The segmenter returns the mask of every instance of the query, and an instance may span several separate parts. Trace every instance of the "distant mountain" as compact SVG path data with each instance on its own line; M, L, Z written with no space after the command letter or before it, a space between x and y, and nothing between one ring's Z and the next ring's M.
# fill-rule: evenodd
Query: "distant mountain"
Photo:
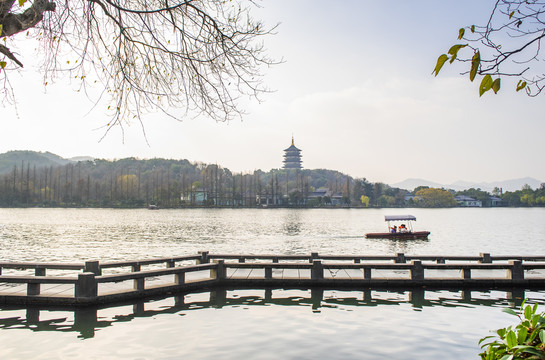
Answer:
M458 181L452 184L448 185L448 187L457 190L462 190L472 188L479 188L486 191L492 191L496 187L503 189L503 191L514 191L521 190L523 186L527 184L533 189L539 188L543 181L538 180L534 178L526 177L523 178L506 180L502 181L491 182L471 183L463 181Z
M34 166L40 167L64 165L73 161L64 158L49 152L21 151L10 151L6 153L0 154L0 174L12 171L16 165L19 169L23 163L25 167L29 166L33 167Z
M503 191L515 191L520 190L523 186L527 184L534 189L539 188L543 182L534 178L526 177L525 178L513 179L501 181L487 182L479 182L481 183L464 181L460 180L450 184L442 184L420 179L407 179L401 182L395 184L391 184L391 186L412 191L415 188L419 186L427 186L431 187L451 189L459 191L474 188L479 188L482 190L490 192L496 187L503 189Z
M420 186L427 186L431 188L440 188L444 187L444 185L434 182L429 181L427 180L414 178L410 178L400 182L393 184L389 184L393 187L409 190L411 191Z
M95 159L95 158L87 156L79 156L75 157L69 158L67 159L73 162L88 161L94 161Z

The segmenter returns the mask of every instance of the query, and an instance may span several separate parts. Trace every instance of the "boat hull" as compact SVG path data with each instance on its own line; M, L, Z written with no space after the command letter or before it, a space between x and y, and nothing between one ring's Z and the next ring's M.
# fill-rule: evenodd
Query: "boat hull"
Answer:
M428 231L415 231L417 232L413 232L401 233L402 232L394 233L369 233L365 234L366 239L367 238L373 238L396 239L427 239L430 232Z

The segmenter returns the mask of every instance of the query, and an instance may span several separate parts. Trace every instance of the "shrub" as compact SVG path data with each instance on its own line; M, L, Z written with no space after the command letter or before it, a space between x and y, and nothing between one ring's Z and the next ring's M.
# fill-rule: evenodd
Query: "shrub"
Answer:
M488 336L481 339L479 343L484 350L480 355L482 360L505 360L528 359L545 359L545 313L537 314L537 304L533 305L525 305L525 300L518 311L508 308L502 311L518 317L520 321L519 324L500 329L496 331L496 335ZM493 339L495 339L491 342L487 342Z

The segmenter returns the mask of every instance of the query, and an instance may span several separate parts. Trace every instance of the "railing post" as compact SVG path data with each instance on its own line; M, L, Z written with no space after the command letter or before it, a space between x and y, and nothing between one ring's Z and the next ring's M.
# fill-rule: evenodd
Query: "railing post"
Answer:
M309 263L313 263L313 261L319 258L319 256L317 252L313 252L312 251L311 256L309 260Z
M424 269L420 260L416 260L411 262L412 266L410 270L411 274L411 279L414 281L423 281L424 279Z
M178 285L183 285L185 282L185 272L180 272L175 274L175 283Z
M482 259L478 261L481 263L492 263L492 262L491 258L490 253L481 253L479 254Z
M85 263L83 272L90 272L98 276L102 275L101 268L99 262L100 261L86 261Z
M361 259L357 258L355 258L354 261L355 264L357 264L361 263Z
M522 265L522 261L518 260L510 261L509 260L509 264L512 266L511 267L508 271L509 276L511 280L524 280L524 270Z
M199 252L200 256L201 256L200 259L197 259L197 264L203 264L208 263L210 262L209 257L209 252L207 251L203 251Z
M441 257L440 257L436 259L436 263L439 264L445 264L446 260L445 262L445 258Z
M324 268L322 263L321 260L313 260L312 264L311 275L311 279L316 280L320 280L324 279L324 274L323 270Z
M27 285L27 295L29 296L36 295L40 295L40 283L34 282L29 282Z
M272 267L270 266L265 266L265 279L272 279Z
M38 282L29 282L27 285L27 295L31 296L36 295L40 295L41 288L41 284ZM35 276L45 276L46 272L46 268L44 267L39 266L35 268Z
M245 263L245 259L246 258L242 257L240 258L239 258L238 262L241 263Z
M210 269L210 277L219 280L225 280L226 276L226 270L224 260L217 260L213 261L217 264L215 268Z
M279 258L278 257L274 257L272 260L273 263L279 263Z
M93 298L97 296L98 292L98 285L94 273L88 272L83 273L79 273L77 282L75 286L75 295L76 299L81 298Z
M133 284L133 289L137 291L144 291L145 289L145 278L141 277L143 278L140 278L134 279Z
M138 290L140 291L144 289L144 285L141 280L144 280L142 279L134 279L133 282L133 289ZM133 264L131 267L132 272L137 272L141 271L141 267L140 263L136 262L138 263Z
M175 266L175 261L172 259L171 259L167 261L166 266L168 268L174 268Z
M404 253L396 253L396 256L395 263L406 263L406 259Z
M465 279L471 279L471 269L469 268L463 268L462 271L462 278Z
M372 269L369 267L365 267L363 270L363 276L365 280L370 280L372 277Z
M35 269L35 276L45 276L46 274L46 268L41 266L37 266Z

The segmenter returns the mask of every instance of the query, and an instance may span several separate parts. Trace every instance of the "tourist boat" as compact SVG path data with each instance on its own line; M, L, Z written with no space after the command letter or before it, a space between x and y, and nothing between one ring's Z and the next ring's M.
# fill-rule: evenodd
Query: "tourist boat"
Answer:
M365 234L365 238L374 238L397 239L427 239L430 232L428 231L413 231L412 225L411 221L416 221L416 217L412 215L386 215L385 220L387 223L388 228L388 232L380 233L369 233ZM402 227L401 226L397 228L397 231L393 232L390 223L393 222L402 222L403 227L407 230L401 231Z

